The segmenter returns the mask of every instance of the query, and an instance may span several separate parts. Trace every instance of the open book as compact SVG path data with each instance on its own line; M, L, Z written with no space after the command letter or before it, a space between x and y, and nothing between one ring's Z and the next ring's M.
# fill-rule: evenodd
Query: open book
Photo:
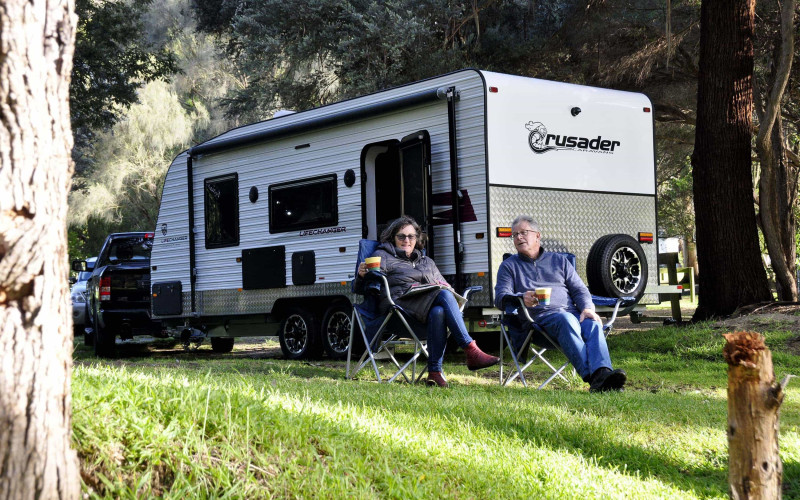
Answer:
M433 284L423 284L413 285L403 296L410 296L421 293L426 293L433 289L446 290L450 291L454 296L459 306L460 307L467 303L467 299L459 294L451 287L448 285L435 283Z

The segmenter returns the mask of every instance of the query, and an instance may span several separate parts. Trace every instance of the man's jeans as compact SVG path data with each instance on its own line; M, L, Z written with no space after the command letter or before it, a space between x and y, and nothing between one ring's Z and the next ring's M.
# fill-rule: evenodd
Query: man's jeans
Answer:
M473 341L466 328L457 302L452 293L446 290L441 290L434 301L428 315L427 327L428 331L428 340L427 347L429 356L428 367L430 372L441 372L442 364L447 338L447 329L449 328L457 344L463 348Z
M570 362L584 381L588 381L591 375L598 369L603 367L612 368L610 357L605 337L600 323L591 319L586 319L579 323L579 316L565 311L538 316L535 321L550 337L557 342ZM519 351L528 332L515 327L509 326L509 333L514 345L515 353ZM546 347L550 347L549 342L537 332L533 332L532 343Z

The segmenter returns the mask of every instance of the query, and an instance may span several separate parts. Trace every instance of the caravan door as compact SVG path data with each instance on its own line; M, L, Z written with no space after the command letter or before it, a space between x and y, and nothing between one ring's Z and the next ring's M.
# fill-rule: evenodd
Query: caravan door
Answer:
M387 141L366 146L362 153L362 172L366 180L362 186L364 197L364 219L366 223L365 236L370 239L377 239L390 222L402 215L412 216L427 234L426 253L433 258L433 248L432 187L430 161L430 137L428 132L423 130L407 136L400 141Z

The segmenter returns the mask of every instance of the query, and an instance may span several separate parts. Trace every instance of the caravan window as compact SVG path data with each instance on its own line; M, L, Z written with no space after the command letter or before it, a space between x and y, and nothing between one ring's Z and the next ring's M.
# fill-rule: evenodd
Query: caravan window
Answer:
M239 218L238 195L238 174L232 174L219 177L205 179L205 193L204 197L205 215L205 238L206 248L217 248L239 245Z
M306 179L273 185L269 186L269 200L270 206L269 219L270 233L276 233L305 229L333 226L338 223L337 185L337 179L335 174L326 176Z

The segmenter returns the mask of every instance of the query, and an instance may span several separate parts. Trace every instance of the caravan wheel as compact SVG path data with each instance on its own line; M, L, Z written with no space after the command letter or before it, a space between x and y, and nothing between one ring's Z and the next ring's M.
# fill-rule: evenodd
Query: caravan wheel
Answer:
M322 325L322 338L326 352L330 358L339 360L346 359L350 336L352 309L349 305L339 304L331 307L326 311Z
M281 348L285 357L289 359L302 359L319 356L320 348L318 342L319 337L314 316L307 310L300 308L292 308L287 311L287 315L281 325L279 332L279 339Z
M587 262L587 277L589 290L596 295L611 297L633 297L638 300L643 294L647 283L648 272L647 261L642 247L633 237L623 234L605 235L596 241L590 250Z

